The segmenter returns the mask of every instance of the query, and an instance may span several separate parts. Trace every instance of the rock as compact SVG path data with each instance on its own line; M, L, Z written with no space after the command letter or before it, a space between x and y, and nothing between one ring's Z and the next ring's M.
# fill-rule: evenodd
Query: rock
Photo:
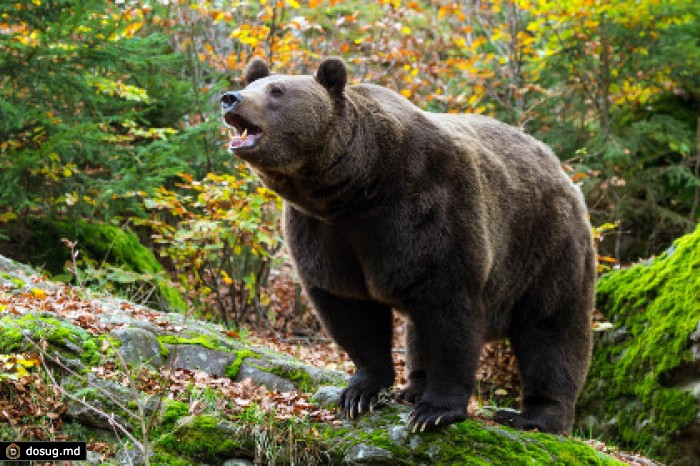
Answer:
M121 343L117 349L124 360L127 364L147 364L153 367L160 367L162 364L161 348L155 335L149 331L141 328L122 328L114 330L110 333L113 338Z
M409 438L410 430L404 425L395 425L397 426L392 426L388 429L389 437L393 443L403 443Z
M162 436L154 442L154 449L164 449L170 453L175 453L205 461L220 464L222 458L228 458L244 456L246 452L252 452L255 446L253 437L244 427L215 415L193 415L180 418L177 422L173 431Z
M612 324L612 329L596 333L590 373L577 407L577 428L632 450L641 449L670 464L687 466L700 464L700 293L700 226L695 232L678 239L668 252L652 260L606 274L599 281L597 288L597 306Z
M92 465L99 465L103 464L102 455L101 453L93 451L88 449L86 452L86 460L87 464Z
M62 365L76 371L81 371L88 365L97 363L101 356L96 339L83 329L71 323L68 319L64 319L48 312L39 312L29 310L22 314L9 313L0 315L0 353L31 352L36 352L36 344L43 341L46 346L46 353L52 357L47 358L48 364L55 365L54 358L60 361Z
M135 403L141 403L147 417L151 415L158 404L156 397L148 397L144 395L136 399L132 390L128 388L109 380L99 378L90 373L86 377L72 376L67 377L60 381L61 387L73 396L68 398L66 405L66 416L85 425L101 429L114 431L113 423L117 423L123 427L132 430L138 427L138 421L132 416L138 414L138 407Z
M300 362L288 356L268 351L259 351L256 347L256 357L246 357L241 365L239 372L235 380L239 381L249 377L255 382L280 391L287 391L298 390L304 392L314 391L320 385L347 385L348 375L339 372L316 368Z
M384 463L391 464L393 456L390 452L377 446L361 443L352 447L346 454L344 459L347 464L380 464Z
M257 385L261 385L273 390L277 390L283 392L290 392L296 389L294 382L283 377L275 374L265 368L270 366L263 360L255 358L247 358L241 365L237 375L234 380L239 381L249 378Z
M116 463L122 466L139 466L145 464L145 457L142 450L138 449L130 446L128 447L124 447L118 450L115 456ZM150 453L149 458L154 454Z
M245 459L232 459L230 460L224 461L223 466L256 466L254 465L256 464L249 460Z
M343 389L342 387L332 386L320 386L311 398L310 401L315 403L322 407L331 409L335 408Z
M165 364L177 368L184 368L190 370L199 370L215 376L224 376L226 373L226 368L238 359L236 354L226 351L207 348L196 344L166 344L169 353Z
M42 279L40 274L31 267L20 263L15 262L3 256L0 256L0 286L10 289L12 293L24 293L31 292L32 289L39 289L49 291L58 289L60 285Z
M0 255L0 272L7 274L20 273L26 277L39 275L32 267L19 263Z

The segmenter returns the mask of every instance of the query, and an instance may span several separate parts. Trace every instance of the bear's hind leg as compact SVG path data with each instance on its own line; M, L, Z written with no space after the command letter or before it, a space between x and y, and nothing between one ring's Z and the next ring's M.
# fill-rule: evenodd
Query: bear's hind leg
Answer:
M468 402L475 385L475 376L478 365L480 351L483 343L484 316L480 300L464 298L460 299L454 294L443 293L435 302L418 306L408 311L413 321L419 349L426 374L425 389L409 415L409 427L415 431L434 430L466 419ZM440 293L433 293L433 298Z
M522 381L522 409L520 413L509 411L497 411L495 418L497 422L525 430L537 429L542 432L566 434L570 433L574 420L576 398L586 378L591 349L589 311L575 306L589 306L589 303L578 303L549 318L531 323L526 323L511 332L511 343L516 355Z
M308 294L324 325L333 338L349 355L356 367L356 371L348 386L342 393L338 404L347 417L353 418L362 413L369 411L379 404L379 395L381 390L393 386L395 375L391 353L393 318L392 311L388 306L369 300L352 300L340 297L318 288L310 288Z
M406 365L408 384L399 390L396 397L398 401L413 404L421 399L425 390L426 380L426 373L422 358L424 352L419 348L415 326L409 319L406 323Z

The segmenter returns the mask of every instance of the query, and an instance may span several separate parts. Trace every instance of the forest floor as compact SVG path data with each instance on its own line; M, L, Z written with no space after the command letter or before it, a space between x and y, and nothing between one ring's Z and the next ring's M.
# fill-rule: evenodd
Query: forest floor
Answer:
M4 424L24 440L64 440L70 438L70 433L64 432L62 418L65 411L65 401L42 373L33 369L40 364L35 355L18 355L0 355L10 359L3 361L8 377L0 378L0 427ZM264 329L250 328L242 333L244 339L293 356L315 366L352 373L353 365L344 352L326 336L312 313L307 311L300 316L290 317L294 303L295 284L288 274L280 274L272 280L272 308L276 318ZM28 311L51 313L68 320L95 335L106 333L113 329L96 327L91 295L64 285L58 285L19 294L0 288L0 315L18 315ZM480 411L482 406L517 406L519 384L516 361L507 343L489 343L483 350L478 376L479 381L478 394L471 398L469 414L487 424L494 423ZM170 389L193 382L207 387L211 386L225 394L236 397L242 407L254 402L261 396L269 398L269 392L261 394L262 388L253 387L245 381L237 383L225 378L210 377L188 371L175 370L167 374L144 371L137 373L136 382L140 388L159 387L165 375L169 380ZM299 415L318 412L308 401L309 394L291 393L272 396L276 412ZM393 353L398 385L405 383L405 321L398 315L395 319ZM640 455L624 452L597 440L580 435L589 445L630 465L654 465L658 464ZM156 324L158 312L124 302L125 311ZM115 372L114 362L92 369L97 377L120 379L128 385L128 379ZM106 458L114 453L109 445L96 442L89 448L98 451L103 446ZM316 422L337 422L336 414L323 410L326 414Z

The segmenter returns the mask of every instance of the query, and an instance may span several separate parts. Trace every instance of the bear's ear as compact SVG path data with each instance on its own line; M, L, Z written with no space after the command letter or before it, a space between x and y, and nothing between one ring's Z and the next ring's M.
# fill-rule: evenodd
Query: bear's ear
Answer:
M255 57L252 61L249 62L244 71L244 78L246 85L251 83L259 79L269 76L270 74L269 68L263 59L259 57Z
M338 95L342 93L347 81L347 71L345 63L341 58L332 57L323 60L318 69L316 75L316 80L331 93Z

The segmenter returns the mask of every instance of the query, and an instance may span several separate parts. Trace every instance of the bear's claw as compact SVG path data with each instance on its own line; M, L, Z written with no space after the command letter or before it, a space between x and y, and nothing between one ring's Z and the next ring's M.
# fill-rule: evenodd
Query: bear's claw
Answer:
M371 412L385 404L393 395L390 396L390 389L386 388L372 389L352 384L342 392L338 404L342 412L347 418L352 419L366 412Z
M424 401L418 401L416 406L409 415L408 424L409 429L411 429L413 433L436 430L454 423L460 422L466 419L466 408L462 406L434 406Z

